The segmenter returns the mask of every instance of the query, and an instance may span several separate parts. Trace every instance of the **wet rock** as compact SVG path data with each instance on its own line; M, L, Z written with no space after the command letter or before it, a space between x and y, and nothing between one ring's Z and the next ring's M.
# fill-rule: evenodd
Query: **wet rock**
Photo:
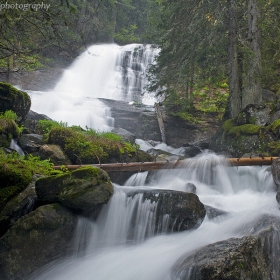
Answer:
M264 215L252 225L250 235L240 238L233 238L208 245L186 257L182 259L174 266L172 274L172 279L189 280L247 280L251 279L258 280L272 280L279 279L280 271L279 259L280 251L279 240L280 242L280 218Z
M5 206L0 213L0 236L2 236L10 227L14 225L17 220L21 217L26 215L32 211L37 199L37 196L35 192L35 183L37 179L41 177L40 175L34 175L33 178L32 182L21 192L9 201Z
M53 120L47 116L46 115L37 113L31 110L30 110L27 115L26 119L24 123L25 131L23 132L27 134L31 133L35 133L44 134L40 132L42 131L37 131L37 124L39 120Z
M132 133L129 131L119 127L120 128L114 128L112 131L112 132L117 134L122 137L124 141L127 141L131 143L132 144L134 144L136 139L136 136Z
M201 148L197 146L191 146L186 148L185 147L185 151L184 156L187 158L194 157L202 152Z
M186 190L185 191L187 192L196 194L196 189L197 189L195 185L192 183L187 183L186 186Z
M54 203L58 202L65 206L75 210L88 212L89 211L95 210L102 205L108 202L113 193L113 187L107 173L101 169L89 166L80 168L72 172L67 174L44 177L36 181L36 193L40 201L47 203Z
M274 181L278 188L280 187L280 158L275 159L272 163L271 168L271 170L273 178Z
M19 145L24 151L28 153L32 153L37 152L44 143L43 138L43 136L38 134L23 134L19 139L18 144L19 142Z
M11 85L7 83L0 82L0 112L4 112L8 110L12 110L13 111L17 114L18 118L18 122L22 123L25 119L28 113L31 106L31 100L28 94L24 92L17 89Z
M211 220L216 218L220 216L228 215L229 213L223 210L219 209L206 205L205 206L207 218Z
M0 240L0 279L5 280L27 279L27 276L35 270L52 261L62 257L69 253L69 248L76 223L76 217L67 210L58 204L40 206L39 208L25 216L20 218L8 231Z
M70 165L71 163L70 159L66 156L60 146L56 145L52 145L50 144L48 145L44 145L40 147L38 152L37 155L43 160L48 159L55 165Z
M206 214L206 211L203 204L199 200L196 194L177 191L169 190L139 190L135 191L128 192L128 196L133 196L142 192L143 196L143 201L148 199L152 202L157 202L156 217L155 227L156 232L160 232L164 231L171 232L182 231L190 229L198 228L201 224Z
M178 159L183 159L183 157L168 152L160 149L151 148L146 152L151 155L155 161L167 161L165 162L180 160Z

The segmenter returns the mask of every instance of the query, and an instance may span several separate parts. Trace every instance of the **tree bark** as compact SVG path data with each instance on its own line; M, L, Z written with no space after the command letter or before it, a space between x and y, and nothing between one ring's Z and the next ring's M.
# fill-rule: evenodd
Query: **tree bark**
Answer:
M261 37L260 30L258 25L260 18L260 11L258 5L258 0L248 0L248 33L249 51L247 55L246 71L245 75L244 86L244 90L242 94L242 108L244 108L249 104L258 104L262 102L262 94L261 77L262 73L261 52Z
M241 95L240 76L243 74L239 72L239 65L237 49L237 29L235 0L228 0L229 20L228 22L229 40L228 55L229 53L229 90L230 92L226 114L227 114L226 118L235 118L241 110Z

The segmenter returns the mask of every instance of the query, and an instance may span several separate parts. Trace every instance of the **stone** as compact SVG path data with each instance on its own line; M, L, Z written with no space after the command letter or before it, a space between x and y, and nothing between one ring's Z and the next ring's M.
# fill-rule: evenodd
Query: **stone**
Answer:
M0 236L2 236L10 227L14 225L17 220L21 217L26 215L32 211L35 204L37 200L37 196L35 192L35 182L38 178L43 177L40 175L34 175L31 183L22 191L10 200L0 212Z
M120 128L115 128L111 131L116 134L117 134L122 137L124 141L131 142L129 143L134 144L136 139L136 136L134 134L127 130L119 127Z
M33 153L39 151L40 148L43 144L44 146L43 136L38 134L23 134L19 139L18 143L19 145L23 150L24 151L28 153Z
M46 203L59 203L76 211L82 211L89 212L97 209L108 202L113 193L113 187L111 182L107 173L101 169L96 167L87 166L78 169L70 173L45 177L37 180L35 188L39 201Z
M271 168L272 175L273 177L273 179L275 183L279 190L280 184L280 158L275 159L272 163Z
M251 279L258 280L272 280L279 279L280 271L279 259L280 251L279 240L280 242L280 221L279 217L264 215L250 226L251 230L250 235L240 238L233 238L208 245L181 259L173 268L171 279L192 280L247 280Z
M42 160L48 159L55 165L70 165L71 163L70 159L66 156L60 146L56 145L48 144L50 145L44 145L39 148L39 150L37 154Z
M192 183L187 183L186 186L186 190L185 191L187 192L196 194L196 189L197 189L195 185Z
M154 190L140 190L128 192L128 196L132 197L139 193L143 193L143 201L148 199L152 202L157 202L156 216L155 229L156 232L161 232L165 231L170 232L174 232L181 231L198 228L201 224L206 214L206 211L203 204L199 200L196 194L178 191L168 190L152 189ZM166 218L168 214L168 222L166 225Z
M37 269L53 261L66 256L69 252L74 229L76 225L76 217L68 210L58 204L52 204L39 207L34 211L25 216L20 218L8 231L0 240L0 280L10 280L27 279L28 275Z
M209 220L215 219L216 218L222 216L228 215L229 213L223 210L219 209L206 205L205 204L206 214Z
M4 112L8 110L12 110L13 111L17 114L19 123L23 123L28 113L31 106L31 100L28 94L24 92L17 89L11 85L7 83L0 82L0 112Z
M202 152L201 148L197 146L189 146L191 147L186 147L185 150L184 156L187 158L194 157Z
M265 105L257 105L249 104L240 112L236 120L236 124L238 125L249 124L255 124L260 126L264 126L269 122L270 118L270 108Z

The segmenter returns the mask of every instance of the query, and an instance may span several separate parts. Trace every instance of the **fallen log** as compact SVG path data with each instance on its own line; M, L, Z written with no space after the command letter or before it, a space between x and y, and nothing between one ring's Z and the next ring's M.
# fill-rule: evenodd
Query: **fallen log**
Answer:
M139 171L137 172L152 170L183 168L187 168L191 163L195 163L193 159L184 159L186 160L181 160L174 162L175 161L169 162L164 161L154 162L145 162L121 163L99 164L70 165L63 166L70 170L74 170L86 166L95 166L101 168L107 172L118 171ZM260 166L271 165L272 163L277 157L262 157L264 158L258 157L260 158L225 158L223 163L227 163L232 166ZM61 169L61 166L54 166L55 170ZM213 165L221 163L217 161L212 163Z

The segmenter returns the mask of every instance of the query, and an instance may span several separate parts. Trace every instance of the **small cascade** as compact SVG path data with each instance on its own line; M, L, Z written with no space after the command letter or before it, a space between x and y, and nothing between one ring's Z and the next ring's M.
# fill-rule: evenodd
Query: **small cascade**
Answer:
M261 217L279 217L279 211L275 196L274 184L269 170L264 167L230 167L225 164L224 158L211 153L205 153L196 158L194 163L182 170L166 170L157 172L151 179L151 183L146 182L147 173L141 173L141 181L134 176L129 182L129 186L121 187L115 187L115 192L109 203L102 210L96 222L92 222L85 218L80 219L77 231L74 256L55 266L39 276L35 279L66 279L71 280L82 279L111 280L115 279L126 280L136 279L141 280L172 280L181 278L172 278L172 270L181 258L187 256L209 244L235 237L240 238L257 230L254 226ZM196 186L198 195L203 204L223 210L229 214L213 220L206 218L198 229L185 231L173 234L163 234L170 223L170 218L167 214L162 217L160 233L155 230L155 222L158 205L147 199L143 201L143 193L148 189L184 190L189 181ZM280 243L279 236L274 235L269 246L278 248ZM275 274L278 278L278 265L275 261Z
M99 98L111 99L129 102L141 102L145 104L153 104L156 100L154 96L146 93L144 89L147 82L146 75L146 71L153 62L159 50L149 45L133 44L125 46L120 46L113 44L103 44L101 45L94 45L90 47L75 60L69 69L65 70L63 76L54 89L48 92L33 91L29 91L32 101L32 110L46 115L55 120L66 122L70 125L79 125L82 127L88 127L103 131L110 131L114 126L114 122L110 110Z
M19 155L20 155L24 156L25 154L23 150L21 149L17 143L17 140L13 139L12 138L10 145L10 149L17 151Z

